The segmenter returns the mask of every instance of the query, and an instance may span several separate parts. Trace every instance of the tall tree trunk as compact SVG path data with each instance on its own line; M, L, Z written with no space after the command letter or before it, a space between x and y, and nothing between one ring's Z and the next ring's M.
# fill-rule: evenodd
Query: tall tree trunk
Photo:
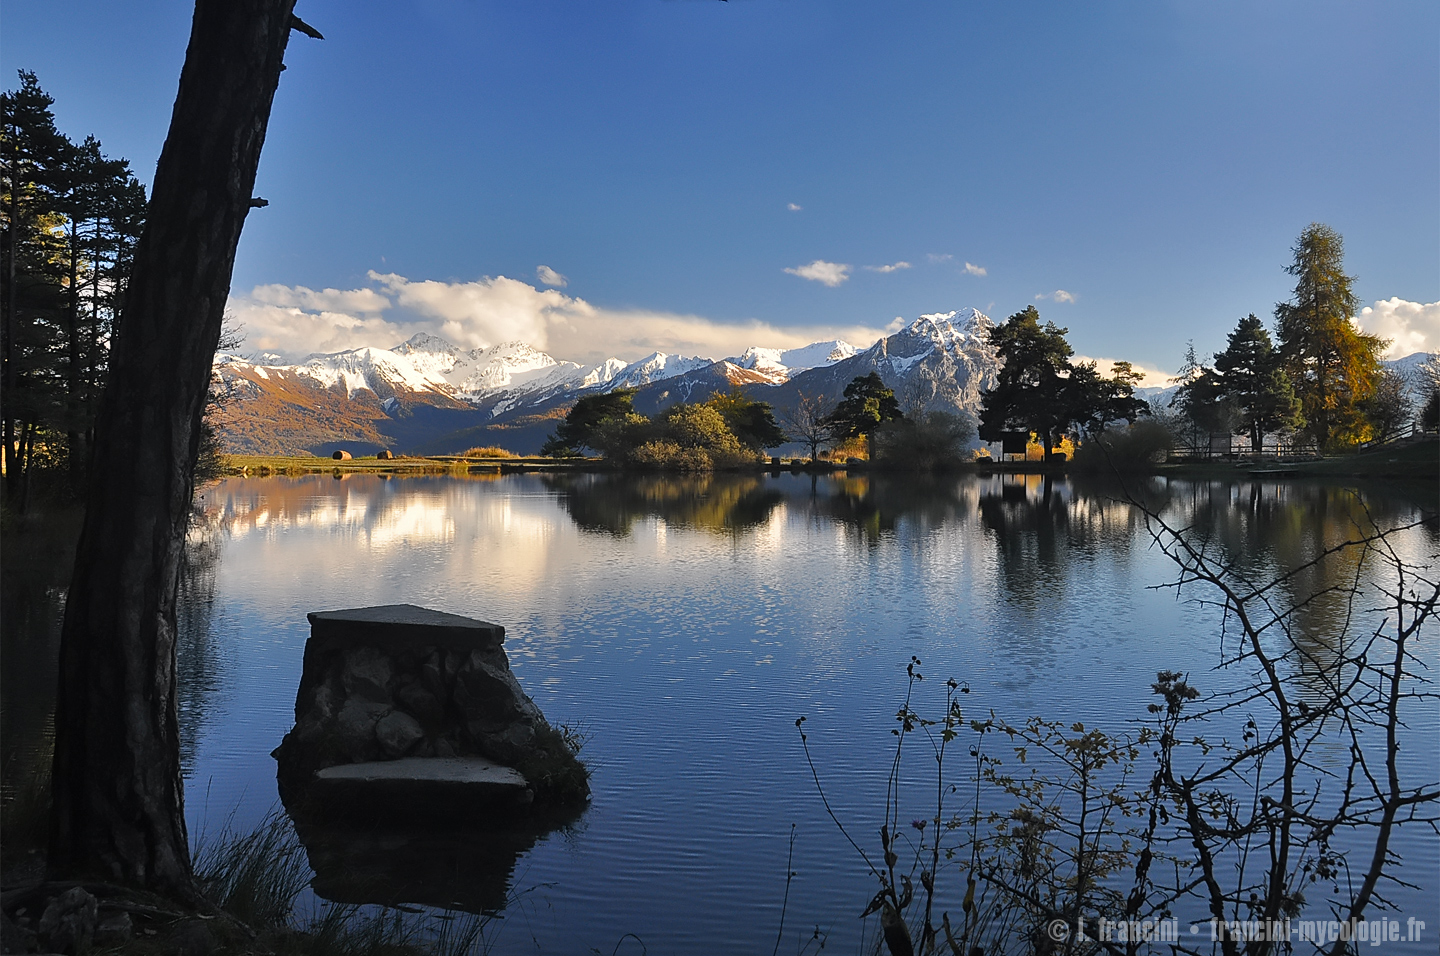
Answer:
M175 598L205 395L230 283L235 251L252 195L253 184L290 29L294 0L198 0L168 137L158 164L145 228L134 259L124 319L114 343L112 372L100 413L86 513L64 621L56 718L49 866L53 876L97 876L188 895L194 887L182 804L175 692Z
M72 492L77 494L83 491L79 428L80 356L79 242L77 214L73 209L70 216L68 294L66 328L67 348L65 415L68 478Z
M12 503L18 499L19 477L17 462L18 441L15 431L16 418L14 404L16 385L15 360L18 356L14 341L17 326L15 286L19 220L18 153L19 149L17 132L12 124L11 130L12 154L9 168L11 201L9 226L4 231L3 249L5 277L3 332L3 341L0 345L0 415L3 419L3 453L5 457L5 494Z

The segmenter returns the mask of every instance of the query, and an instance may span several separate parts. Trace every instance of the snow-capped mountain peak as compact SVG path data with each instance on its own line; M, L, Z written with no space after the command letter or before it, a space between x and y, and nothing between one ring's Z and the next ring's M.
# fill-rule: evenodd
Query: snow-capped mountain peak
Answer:
M689 357L656 351L650 355L626 366L610 379L609 388L640 387L662 379L678 376L713 364L713 360L701 357Z
M831 340L785 350L757 347L749 348L739 356L728 360L737 367L753 371L775 384L784 382L794 375L812 368L833 364L853 356L857 351L852 345L840 340Z
M542 377L545 371L558 364L554 358L522 342L511 341L468 353L470 373L458 384L461 391L467 395L478 395L491 390L508 387Z
M441 337L425 332L418 332L405 342L390 351L403 355L411 355L415 353L430 353L454 355L461 351L458 346Z

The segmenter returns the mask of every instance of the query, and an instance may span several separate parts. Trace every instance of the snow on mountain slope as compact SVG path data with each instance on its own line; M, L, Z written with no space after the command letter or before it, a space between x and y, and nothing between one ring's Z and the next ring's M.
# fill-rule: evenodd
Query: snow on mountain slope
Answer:
M856 354L857 350L848 343L840 340L830 340L792 349L784 350L756 347L748 348L741 356L727 360L733 365L756 372L774 385L783 382L793 375L809 369L841 361Z
M640 387L662 379L674 377L714 364L714 359L667 354L658 351L622 368L609 382L609 390L630 387Z
M922 315L910 325L846 359L793 375L779 390L772 402L778 407L792 407L800 393L838 402L844 387L854 378L876 372L906 407L976 414L982 390L992 386L1000 363L985 335L994 322L975 309Z
M463 351L442 338L424 333L419 333L392 351L407 358L420 370L430 376L442 379L452 388L454 396L471 400L496 389L513 386L544 377L546 370L559 364L549 355L521 342L513 341L468 351Z
M438 336L421 333L392 349L368 348L309 356L295 364L281 364L273 354L249 359L233 354L217 355L216 372L235 387L237 422L222 429L228 443L272 450L280 446L325 448L324 441L364 439L378 445L384 435L399 449L422 430L434 431L444 422L514 422L535 414L550 417L583 395L623 388L641 388L646 401L659 407L678 401L700 400L720 389L752 385L763 400L785 402L796 387L835 399L852 377L877 371L908 403L940 408L970 408L978 403L978 390L992 382L996 361L983 335L992 323L974 309L926 315L862 352L838 339L791 349L751 348L735 359L723 360L656 352L630 364L614 357L594 366L559 360L517 341L467 351Z
M323 355L313 355L291 369L298 374L310 378L324 388L334 388L343 385L349 398L362 389L368 389L383 397L388 397L383 393L403 390L413 392L437 391L447 395L450 391L449 384L433 363L418 366L410 358L389 350L367 347L359 349Z
M493 400L505 409L540 402L566 390L636 388L703 369L716 361L710 358L656 352L630 364L613 357L593 367L560 361L522 342L509 342L467 351L440 337L422 332L392 349L364 348L332 353L316 353L293 365L281 365L272 354L249 360L233 354L217 356L216 367L228 369L223 375L263 381L273 376L297 375L324 389L343 388L348 398L365 388L387 401L401 394L416 396L425 394L475 405ZM836 340L785 350L754 347L731 364L754 372L756 381L781 382L800 371L846 359L857 353L852 345Z

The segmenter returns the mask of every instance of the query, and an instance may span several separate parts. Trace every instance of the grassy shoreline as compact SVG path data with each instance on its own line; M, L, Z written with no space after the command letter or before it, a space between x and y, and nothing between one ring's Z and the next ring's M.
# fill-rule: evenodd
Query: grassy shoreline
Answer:
M1285 460L1239 458L1157 464L1143 472L1166 477L1211 479L1265 477L1278 478L1367 478L1440 479L1440 440L1430 439L1399 445L1389 445L1331 457ZM475 456L453 455L383 459L367 457L340 460L307 456L235 455L224 455L224 475L258 477L319 474L442 475L497 474L536 471L571 472L614 470L614 466L599 458L552 458L540 456ZM1018 462L968 462L954 467L954 473L1032 473L1065 474L1074 470L1072 463ZM755 465L755 473L780 469L815 471L873 470L871 464L783 459L778 466L772 463Z

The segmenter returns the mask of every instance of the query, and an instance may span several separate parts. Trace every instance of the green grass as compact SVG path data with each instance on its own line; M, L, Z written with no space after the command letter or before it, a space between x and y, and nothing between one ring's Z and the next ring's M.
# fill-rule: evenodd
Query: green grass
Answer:
M196 877L205 895L220 908L250 926L284 926L290 918L296 900L308 883L309 868L305 854L289 819L282 811L273 810L254 831L236 834L228 824L216 838L208 840L203 833L197 838L193 864Z
M195 875L203 893L212 903L244 925L239 927L216 927L222 934L234 937L224 951L268 953L278 956L416 956L421 953L454 956L489 950L485 932L496 917L463 913L410 913L387 907L324 904L309 915L296 914L296 903L309 883L310 871L306 855L287 814L276 808L252 831L240 834L227 825L215 838L198 837L194 857ZM134 952L148 952L140 940Z
M542 457L518 457L498 449L472 449L461 455L381 459L367 457L339 460L309 456L225 455L224 474L231 476L267 477L276 476L297 477L316 474L438 475L464 476L476 471L493 472L503 467L518 466L536 469L568 469L597 464L591 460L563 461Z
M556 805L571 805L582 803L589 795L589 771L577 756L586 738L583 731L563 725L558 729L541 720L537 729L535 744L515 767L533 788L537 803Z

